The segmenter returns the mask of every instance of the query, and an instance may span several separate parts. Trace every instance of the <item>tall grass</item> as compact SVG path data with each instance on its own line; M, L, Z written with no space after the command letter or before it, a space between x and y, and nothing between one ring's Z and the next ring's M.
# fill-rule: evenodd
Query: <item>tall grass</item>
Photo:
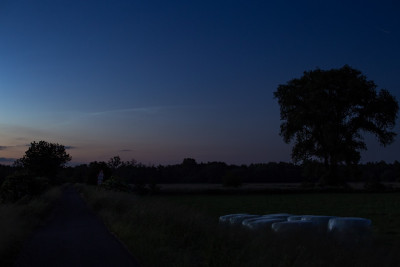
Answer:
M42 223L50 210L53 204L61 195L61 190L59 187L55 187L46 192L42 195L31 200L23 199L16 203L8 204L0 204L0 266L11 266L21 247L24 241L35 228Z
M367 243L349 244L340 243L315 236L296 236L284 237L275 235L266 231L251 231L237 227L230 227L218 225L218 215L239 211L230 207L230 202L225 202L224 196L203 196L205 202L212 200L209 205L202 206L199 199L187 197L139 197L131 194L97 190L97 188L79 185L79 188L89 204L103 219L108 226L127 246L143 266L343 266L394 266L400 259L397 253L399 245L392 242L388 244L381 242L372 245ZM273 210L269 204L259 202L254 204L254 209ZM284 210L290 212L290 205L295 203L288 201ZM236 196L233 202L240 203L240 196ZM325 210L326 215L335 211ZM246 212L254 212L251 208ZM322 201L319 205L327 204ZM244 208L239 204L239 209ZM277 195L272 197L281 197Z

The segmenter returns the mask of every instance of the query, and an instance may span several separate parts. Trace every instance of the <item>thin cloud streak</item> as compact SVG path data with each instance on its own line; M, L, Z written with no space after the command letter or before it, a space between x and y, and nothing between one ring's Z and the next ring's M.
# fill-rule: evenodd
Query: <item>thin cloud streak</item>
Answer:
M381 32L389 35L390 33L391 35L391 31L389 31L385 29L379 27L375 27L375 29Z
M17 159L13 158L10 158L0 157L0 163L12 163Z
M0 150L7 150L17 147L28 147L31 145L29 144L21 144L23 145L18 145L4 146L0 146Z
M160 111L161 110L167 108L165 107L144 107L142 108L136 108L122 109L110 110L94 112L86 113L87 116L98 116L116 113L123 113L138 112L143 113L154 114Z
M121 149L123 150L119 150L119 152L131 152L134 150L128 149Z
M155 106L143 107L133 108L121 109L109 110L93 112L80 112L81 115L90 117L95 116L99 116L112 114L123 113L130 113L135 112L145 114L156 114L165 110L181 109L185 109L189 108L191 109L195 108L204 107L205 106L198 106L178 105L175 105L171 106Z

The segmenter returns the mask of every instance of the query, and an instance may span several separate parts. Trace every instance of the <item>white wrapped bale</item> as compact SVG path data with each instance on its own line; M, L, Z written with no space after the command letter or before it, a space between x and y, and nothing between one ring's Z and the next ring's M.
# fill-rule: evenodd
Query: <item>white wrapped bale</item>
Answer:
M256 217L246 219L242 221L242 225L247 227L249 223L253 222L252 221L264 219L273 219L286 220L288 214L270 214L266 215L263 215Z
M242 214L234 214L224 215L219 217L219 223L226 224L226 223L230 223L230 218L237 216L249 215L250 214L246 214L240 213Z
M286 221L273 223L271 226L272 230L277 233L282 234L293 234L297 233L304 234L308 234L312 233L316 231L316 226L312 221L308 221L299 220L295 221Z
M248 218L248 219L243 220L242 223L243 226L247 227L249 223L251 223L253 221L263 219L270 219L272 218L266 215L260 215L262 216Z
M300 221L302 219L303 215L294 215L296 216L291 216L287 218L287 221Z
M229 218L229 221L231 225L241 225L243 221L244 220L252 218L256 218L261 216L259 215L252 215L246 214L248 215L242 215L234 216Z
M330 216L312 215L304 215L301 220L304 221L309 221L313 222L319 233L324 234L326 234L328 231L328 222L333 218L337 218L334 216Z
M244 226L248 228L253 230L260 229L264 229L271 230L271 227L273 223L282 222L286 220L282 219L264 218L262 219L256 219L249 222L245 225Z
M333 218L336 218L336 216L332 216L318 215L302 215L302 219L301 220L305 221L309 221L325 223L328 224L329 220Z
M337 217L329 220L328 225L328 230L330 234L340 237L353 236L361 236L365 235L366 236L371 233L372 224L371 220L365 218L353 217Z
M262 217L265 217L277 219L282 219L287 220L287 218L293 216L292 214L283 213L280 213L276 214L270 214L262 215Z

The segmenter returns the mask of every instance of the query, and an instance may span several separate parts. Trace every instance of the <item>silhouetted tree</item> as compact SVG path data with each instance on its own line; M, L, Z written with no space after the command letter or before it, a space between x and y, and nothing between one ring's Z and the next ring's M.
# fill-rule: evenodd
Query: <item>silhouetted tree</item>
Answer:
M34 175L39 176L50 178L54 178L59 170L64 167L67 162L71 160L71 156L67 154L64 146L56 143L50 143L45 141L41 141L37 142L33 141L30 145L29 149L26 151L24 156L20 159L18 161L17 165L21 166L28 171Z
M182 161L182 166L188 168L195 168L197 165L197 163L195 159L191 158L184 158L183 163Z
M125 164L121 159L119 156L115 156L111 158L110 159L107 163L108 167L112 170L114 171L120 167L124 166Z
M340 182L337 178L337 169L339 164L345 163L349 165L358 163L360 159L360 151L368 149L363 139L362 132L370 132L377 137L381 145L385 146L392 143L396 134L390 130L394 127L399 107L395 98L386 90L376 91L377 86L373 81L369 80L359 71L346 65L339 69L306 71L301 78L291 80L283 85L279 85L277 91L273 93L280 105L281 128L280 133L286 143L296 140L292 152L292 157L295 162L319 158L324 164L327 174L323 180L330 184Z

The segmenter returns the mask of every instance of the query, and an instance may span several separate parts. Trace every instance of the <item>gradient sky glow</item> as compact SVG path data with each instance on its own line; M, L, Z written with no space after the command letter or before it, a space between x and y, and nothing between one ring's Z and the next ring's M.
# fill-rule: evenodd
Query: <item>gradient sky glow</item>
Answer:
M119 154L123 160L135 159L146 164L179 164L185 156L195 158L198 162L221 161L237 164L261 163L272 161L290 161L291 146L284 143L279 135L279 107L272 95L278 85L301 76L304 70L338 68L346 64L360 70L380 88L386 88L400 101L400 1L179 1L43 0L1 0L0 8L0 163L6 163L22 156L30 142L42 140L66 145L75 163L105 160ZM363 154L362 161L399 160L400 140L386 148L381 148L373 138L367 136L369 150Z

